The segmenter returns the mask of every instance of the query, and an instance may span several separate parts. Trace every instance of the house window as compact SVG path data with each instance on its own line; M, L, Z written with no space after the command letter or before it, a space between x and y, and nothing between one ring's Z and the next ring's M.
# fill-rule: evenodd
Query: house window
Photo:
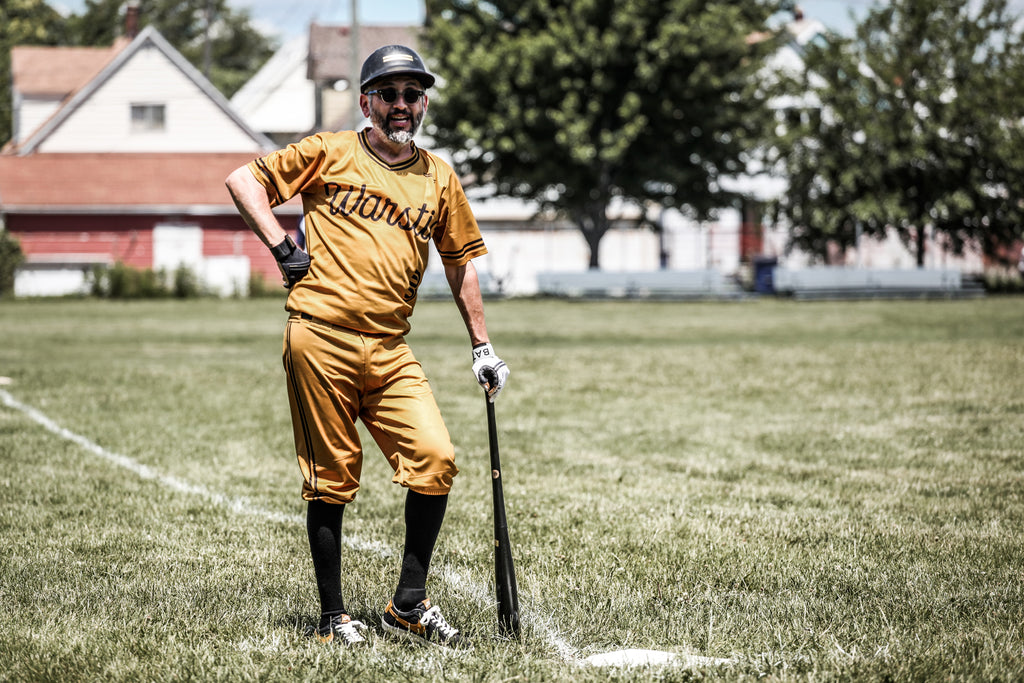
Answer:
M131 104L131 128L133 132L144 132L161 131L165 129L165 104Z

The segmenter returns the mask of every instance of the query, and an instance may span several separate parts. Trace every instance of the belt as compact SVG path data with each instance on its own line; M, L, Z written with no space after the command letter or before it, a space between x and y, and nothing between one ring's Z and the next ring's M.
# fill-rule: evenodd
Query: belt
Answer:
M291 317L296 317L333 330L349 334L377 338L387 338L395 335L384 333L375 333L365 332L352 328L340 325L324 320L303 312L296 312L291 314Z

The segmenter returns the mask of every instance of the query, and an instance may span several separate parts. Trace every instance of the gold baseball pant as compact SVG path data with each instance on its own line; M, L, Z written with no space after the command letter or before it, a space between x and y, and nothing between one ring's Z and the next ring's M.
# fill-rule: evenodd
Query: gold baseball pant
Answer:
M352 502L359 488L363 454L355 420L360 418L394 470L393 482L426 495L447 495L457 472L451 440L423 370L402 336L369 335L293 313L286 324L283 353L297 456L304 481L302 493L304 499L343 503Z

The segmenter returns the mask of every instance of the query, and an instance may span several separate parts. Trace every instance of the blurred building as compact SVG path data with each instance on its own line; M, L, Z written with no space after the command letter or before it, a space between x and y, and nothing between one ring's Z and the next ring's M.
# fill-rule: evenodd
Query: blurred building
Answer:
M60 295L84 290L91 269L120 262L136 268L161 269L169 273L185 265L211 288L222 293L247 292L251 271L276 280L280 277L272 257L240 218L223 184L229 172L275 146L267 137L252 129L235 111L223 96L151 26L138 33L130 22L125 36L109 48L16 47L12 50L14 137L0 155L0 221L19 241L28 260L16 275L15 295Z

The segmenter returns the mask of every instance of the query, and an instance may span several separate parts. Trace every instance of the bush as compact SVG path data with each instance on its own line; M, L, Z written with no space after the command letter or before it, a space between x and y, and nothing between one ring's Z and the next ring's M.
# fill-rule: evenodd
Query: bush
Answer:
M287 294L288 290L281 286L281 282L276 280L270 282L260 273L256 272L251 274L249 282L249 289L248 294L250 298L278 297Z
M0 229L0 297L13 295L16 269L24 262L25 257L17 239L4 229Z
M153 298L164 298L168 294L164 278L151 268L135 269L118 261L108 272L108 286L107 297L118 299Z
M1024 277L1020 271L1014 268L990 268L985 271L984 276L984 281L986 292L993 294L1015 294L1024 293Z
M177 298L195 298L203 295L204 291L199 277L189 268L181 264L174 272L173 281L173 295Z
M170 298L194 298L203 296L205 292L198 277L192 270L185 266L178 267L170 277L164 270L155 270L151 268L137 269L118 261L112 267L98 266L91 271L89 289L91 295L102 298L121 299Z

